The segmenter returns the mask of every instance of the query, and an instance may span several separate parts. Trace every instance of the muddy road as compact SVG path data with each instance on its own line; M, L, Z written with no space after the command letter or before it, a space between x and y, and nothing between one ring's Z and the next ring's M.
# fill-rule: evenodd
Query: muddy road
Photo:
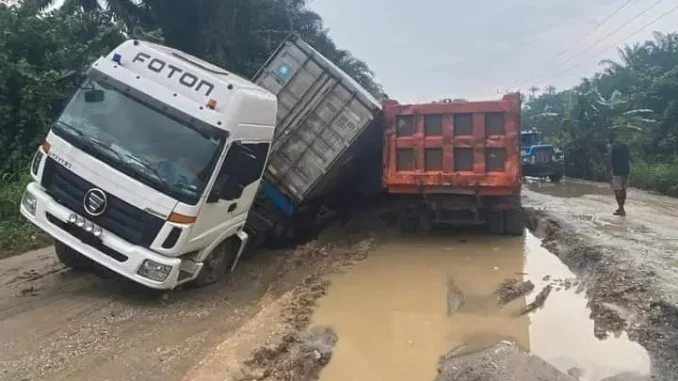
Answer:
M180 290L164 295L119 282L64 270L49 248L0 261L0 380L161 380L165 381L284 380L461 380L637 381L678 379L678 317L674 251L678 242L678 201L633 190L629 194L627 218L612 217L613 200L605 186L570 181L559 185L531 181L523 191L527 219L531 229L523 238L492 237L477 231L437 231L428 236L402 236L376 210L354 218L347 225L328 228L317 240L292 250L262 251L245 261L228 281L208 288Z

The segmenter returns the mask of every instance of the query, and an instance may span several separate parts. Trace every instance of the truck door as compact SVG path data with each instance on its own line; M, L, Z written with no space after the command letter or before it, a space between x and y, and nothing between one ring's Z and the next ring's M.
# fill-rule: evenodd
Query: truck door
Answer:
M193 232L193 237L203 237L207 234L215 239L239 221L236 217L241 214L246 214L251 206L257 191L268 153L270 142L243 142L235 141L231 145L217 177L216 181L206 201L201 210ZM242 222L246 219L243 215Z

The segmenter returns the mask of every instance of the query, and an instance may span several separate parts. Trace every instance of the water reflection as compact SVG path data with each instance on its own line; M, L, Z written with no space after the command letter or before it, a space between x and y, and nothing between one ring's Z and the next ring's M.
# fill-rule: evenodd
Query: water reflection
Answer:
M462 353L484 349L508 338L526 350L530 350L563 371L578 368L583 380L597 380L625 371L632 371L644 374L649 373L649 359L644 349L624 336L600 341L595 338L584 293L577 294L575 288L553 290L543 308L529 315L518 315L518 311L548 283L543 278L548 275L555 279L574 278L573 274L555 257L542 248L538 239L528 233L525 238L488 237L482 234L460 236L443 232L427 237L390 237L365 260L348 272L334 276L326 297L320 300L314 319L314 323L333 326L339 337L331 362L322 372L321 381L433 380L436 375L438 357L452 349ZM497 306L494 290L506 278L531 279L536 286L533 293L501 307ZM463 301L448 299L459 293L463 294ZM449 292L450 283L454 285L455 292ZM450 304L456 306L448 316Z

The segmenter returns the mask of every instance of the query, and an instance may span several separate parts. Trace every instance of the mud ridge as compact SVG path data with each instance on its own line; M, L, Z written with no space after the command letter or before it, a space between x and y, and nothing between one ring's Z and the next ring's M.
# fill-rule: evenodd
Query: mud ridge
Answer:
M556 255L576 274L581 277L588 297L591 317L594 321L594 334L601 340L610 334L617 335L626 330L630 339L636 341L648 350L652 360L652 380L678 380L678 307L665 301L663 296L654 285L654 273L640 268L633 268L623 263L623 254L604 246L592 244L577 234L576 227L564 222L548 212L532 208L525 208L526 225L534 234L542 239L544 247Z
M244 361L244 365L233 378L237 381L272 380L279 381L304 381L317 380L322 369L331 360L332 350L339 338L329 327L310 327L311 316L315 307L316 300L324 296L330 283L324 279L326 275L343 269L366 257L368 252L377 243L373 233L350 234L344 241L324 243L314 241L297 247L289 257L280 272L281 276L302 265L314 267L315 271L289 292L292 296L282 309L281 316L283 323L282 332L278 333L278 339L253 351L250 359ZM285 290L277 290L274 284L270 291L273 295Z

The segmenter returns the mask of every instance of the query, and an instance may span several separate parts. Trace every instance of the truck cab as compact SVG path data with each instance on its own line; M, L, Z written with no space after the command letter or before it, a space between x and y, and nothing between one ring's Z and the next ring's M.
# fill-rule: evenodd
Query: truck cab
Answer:
M564 174L564 154L559 148L542 141L541 134L535 127L528 131L521 131L521 156L523 176L536 177L547 177L553 182L560 182Z
M35 155L30 169L33 180L26 188L20 209L23 216L55 239L57 256L66 266L79 270L112 272L154 289L170 289L191 281L201 285L215 282L235 267L248 239L243 228L260 183L276 123L277 99L272 93L234 74L177 50L138 40L128 40L90 66L79 88L54 124Z

